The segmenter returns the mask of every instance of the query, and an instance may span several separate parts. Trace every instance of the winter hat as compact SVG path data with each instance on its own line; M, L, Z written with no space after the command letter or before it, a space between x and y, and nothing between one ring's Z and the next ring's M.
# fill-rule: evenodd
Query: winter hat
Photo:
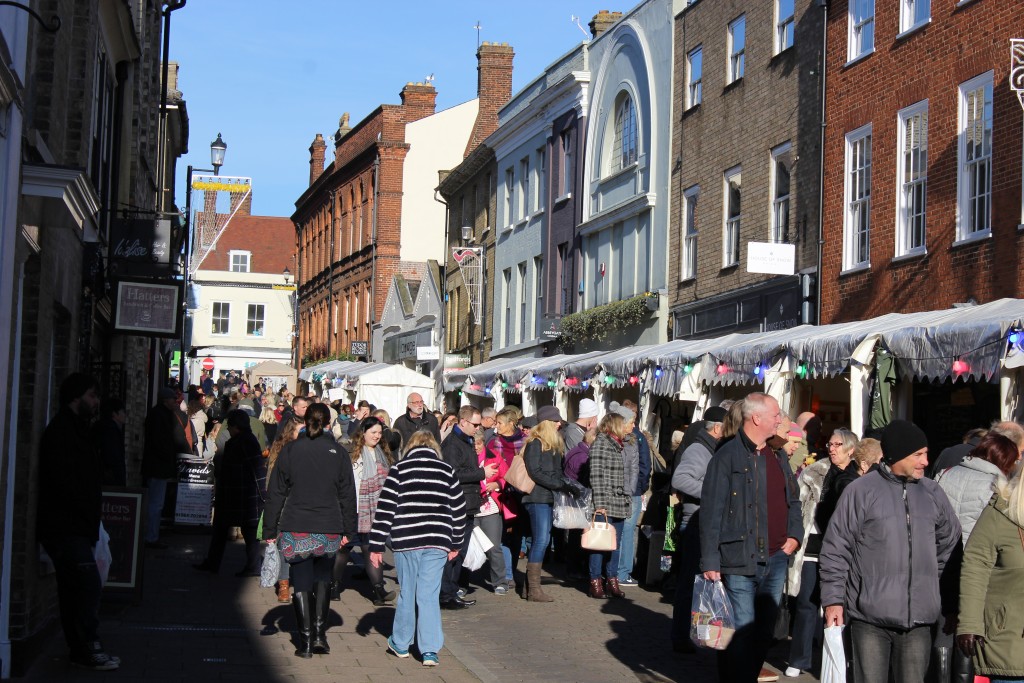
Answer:
M729 412L727 410L718 406L712 406L705 411L701 419L706 423L722 423Z
M554 406L543 406L538 411L536 415L538 422L543 421L551 421L557 423L562 422L562 417L558 408Z
M611 412L619 415L624 418L627 422L634 421L636 416L632 410L621 405L617 401L612 401L609 407Z
M579 404L578 417L581 419L596 417L598 414L598 408L596 402L588 398L582 398Z
M923 430L911 422L903 420L894 420L882 430L881 445L883 460L886 464L891 465L903 459L921 449L927 447L927 438Z
M523 428L532 429L537 426L539 420L537 415L532 415L530 416L526 416L521 419L520 424Z

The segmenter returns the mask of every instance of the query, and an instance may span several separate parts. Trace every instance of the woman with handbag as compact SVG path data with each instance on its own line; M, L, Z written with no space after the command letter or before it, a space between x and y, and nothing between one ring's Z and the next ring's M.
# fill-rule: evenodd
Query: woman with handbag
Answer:
M521 494L510 487L506 486L501 498L505 509L501 547L505 566L505 578L508 589L515 590L514 571L517 564L524 537L529 534L529 524L521 504ZM521 414L515 406L506 406L496 416L496 434L487 442L486 447L489 452L497 454L506 464L506 469L511 466L517 454L521 453L525 443L525 436L518 426Z
M328 588L335 554L355 533L358 518L352 465L347 453L330 435L330 414L326 404L314 403L308 407L305 417L305 432L285 446L277 460L268 494L264 518L264 535L268 542L276 542L286 561L291 564L290 573L294 590L293 603L299 628L299 645L294 654L308 659L313 653L328 654L330 650L325 635L330 607Z
M623 460L624 440L629 433L627 420L619 413L609 413L602 420L598 429L598 435L590 449L588 464L595 508L597 512L603 512L614 531L616 543L612 551L592 550L589 555L590 597L597 599L608 597L625 597L619 586L617 576L619 557L618 539L621 538L624 522L631 515L632 492L625 489ZM585 531L583 545L588 546Z
M276 437L269 450L269 455L267 461L267 482L272 481L271 477L278 458L284 446L298 438L302 425L294 420L287 420L280 425ZM283 558L278 551L279 576L276 590L278 602L286 604L291 602L289 565ZM265 540L262 535L260 540Z
M564 442L558 431L562 419L559 410L553 406L544 406L539 409L536 416L538 423L532 430L524 451L523 458L527 473L534 483L533 489L523 497L522 501L529 515L532 541L528 554L527 571L527 586L523 596L526 600L538 602L553 602L554 598L543 592L541 585L541 572L544 557L551 539L553 496L554 491L575 491L580 486L563 475L562 457L564 452Z

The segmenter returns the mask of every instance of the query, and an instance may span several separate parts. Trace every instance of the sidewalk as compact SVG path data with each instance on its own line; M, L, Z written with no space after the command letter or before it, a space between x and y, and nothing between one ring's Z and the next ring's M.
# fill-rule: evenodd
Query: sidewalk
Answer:
M545 574L545 590L557 600L550 604L528 603L512 593L501 597L475 586L471 595L479 604L459 612L442 611L446 640L439 668L426 668L413 658L400 660L385 653L385 636L390 633L394 608L373 608L367 581L348 581L340 602L333 602L329 636L332 654L305 660L294 656L291 636L295 623L291 605L278 604L273 590L260 588L256 578L235 579L233 572L243 564L243 543L229 543L220 576L197 572L189 566L204 556L209 536L177 533L163 538L171 547L164 551L146 551L144 599L140 605L105 604L100 633L109 651L123 659L119 671L100 673L70 668L62 636L57 632L47 651L37 659L24 680L73 682L109 680L200 683L205 681L288 682L344 681L359 682L420 681L470 682L545 681L601 683L615 681L718 683L713 653L673 654L668 639L672 607L660 594L635 587L626 589L627 599L598 601L588 598L582 587ZM780 667L789 645L783 644L774 650L770 662ZM809 683L816 679L806 675L785 682ZM391 585L395 572L385 572Z

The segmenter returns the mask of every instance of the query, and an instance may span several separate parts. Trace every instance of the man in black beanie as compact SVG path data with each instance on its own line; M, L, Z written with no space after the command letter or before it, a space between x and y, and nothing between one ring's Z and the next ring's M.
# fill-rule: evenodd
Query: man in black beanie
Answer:
M939 577L962 532L956 515L942 488L924 476L928 461L927 438L922 430L910 422L895 419L881 434L882 463L849 485L841 496L826 533L819 558L821 603L825 610L825 626L849 624L853 649L852 656L855 681L886 681L891 671L895 683L920 683L926 676L932 642L931 627L940 617Z

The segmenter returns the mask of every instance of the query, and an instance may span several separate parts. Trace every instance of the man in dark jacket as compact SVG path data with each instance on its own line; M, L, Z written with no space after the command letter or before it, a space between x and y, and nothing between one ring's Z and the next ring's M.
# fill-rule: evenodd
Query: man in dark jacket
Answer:
M825 626L849 624L853 649L852 658L856 681L886 681L891 671L896 683L921 682L926 676L932 644L931 627L941 617L939 578L952 551L958 545L962 529L951 504L939 485L924 476L928 462L926 434L914 424L896 419L883 429L881 443L883 462L847 486L830 521L819 557L821 603L825 610Z
M98 613L101 591L101 579L95 562L94 549L99 537L102 489L102 463L90 437L89 422L99 409L98 383L92 376L73 372L60 386L60 409L43 432L39 448L39 490L37 520L37 537L53 563L56 575L61 622L73 665L96 670L118 669L120 660L105 653L98 638Z
M425 411L423 397L419 394L414 392L409 394L407 398L407 410L404 414L395 419L393 428L401 434L403 444L407 444L412 434L420 430L428 430L434 437L436 441L441 442L440 430L437 418L430 411Z
M116 397L112 397L105 400L102 405L101 418L92 428L92 436L101 456L102 466L103 484L113 486L126 486L126 466L124 436L124 425L126 421L126 413L124 403Z
M498 467L494 463L481 468L474 444L474 437L481 424L481 412L473 406L463 406L458 413L459 421L445 440L441 443L442 459L452 467L461 486L466 505L467 528L472 529L474 518L482 502L480 490L480 482L495 475ZM458 583L462 567L472 534L466 533L458 556L446 563L440 594L441 607L445 609L463 609L476 603L476 600L465 600L458 595L459 587Z
M197 439L190 420L180 408L175 389L164 387L158 391L158 402L149 412L145 421L145 439L141 472L147 487L146 522L144 537L146 547L161 549L168 547L159 540L160 522L169 482L176 480L178 473L178 454L190 454L195 457Z
M787 459L771 449L766 442L777 430L781 422L781 410L775 398L762 393L752 393L744 399L742 427L734 437L722 445L709 463L702 488L699 521L701 541L701 563L705 580L722 580L729 598L737 631L726 655L719 658L720 677L730 682L753 683L758 679L778 614L790 555L799 547L799 540L804 536L798 489Z

